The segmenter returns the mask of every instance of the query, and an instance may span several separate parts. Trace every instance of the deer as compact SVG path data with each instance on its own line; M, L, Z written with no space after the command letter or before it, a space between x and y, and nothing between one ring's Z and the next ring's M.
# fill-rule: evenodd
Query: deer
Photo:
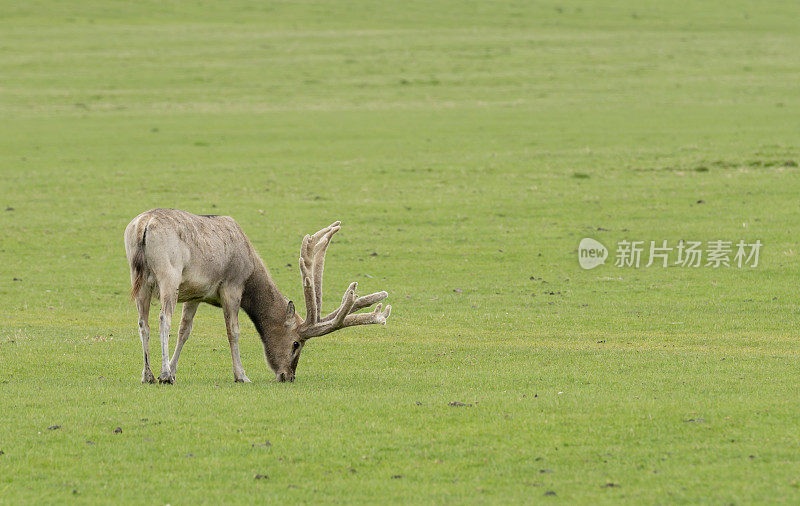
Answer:
M156 383L149 361L149 313L153 297L161 301L158 322L162 361L158 383L174 384L181 352L191 333L193 320L200 302L222 308L232 358L234 382L251 383L242 366L239 349L240 329L238 317L240 308L249 316L262 342L266 359L278 382L293 382L302 349L309 339L325 335L346 327L370 324L385 325L391 311L390 304L383 310L380 302L389 295L385 290L364 296L356 296L357 283L353 282L347 288L337 309L322 318L322 285L326 251L333 236L341 229L341 222L337 221L302 240L299 263L306 310L304 319L296 312L294 303L282 295L252 244L236 221L228 216L198 215L176 209L154 209L142 213L131 220L124 232L125 251L130 268L131 295L138 312L138 331L143 349L144 366L141 378L142 383ZM174 353L169 360L169 338L172 318L177 303L182 303L182 313ZM377 304L376 308L367 312L357 312Z

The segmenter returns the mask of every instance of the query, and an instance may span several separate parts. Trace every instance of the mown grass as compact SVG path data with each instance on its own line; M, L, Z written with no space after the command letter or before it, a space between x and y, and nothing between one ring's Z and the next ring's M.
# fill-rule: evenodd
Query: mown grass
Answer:
M797 198L800 182L797 121L800 56L795 2L479 2L81 3L44 2L3 4L0 26L0 454L0 502L249 503L263 500L301 502L633 502L792 503L800 498L798 401ZM349 281L358 280L363 293L386 288L394 309L388 326L350 329L308 344L294 385L274 384L250 322L243 325L242 359L252 385L234 385L220 310L202 306L173 387L143 386L135 309L130 305L122 232L130 217L155 206L232 215L248 233L286 296L303 300L295 261L302 236L340 218L344 224L327 262L325 306L332 309ZM612 248L618 240L761 240L764 246L758 268L578 268L577 244L591 236Z

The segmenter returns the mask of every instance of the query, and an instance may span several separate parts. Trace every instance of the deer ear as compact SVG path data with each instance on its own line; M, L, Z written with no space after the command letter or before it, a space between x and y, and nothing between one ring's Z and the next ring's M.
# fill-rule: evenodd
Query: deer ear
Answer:
M296 314L295 307L293 301L289 301L286 312L286 318L285 325L290 328L296 324Z

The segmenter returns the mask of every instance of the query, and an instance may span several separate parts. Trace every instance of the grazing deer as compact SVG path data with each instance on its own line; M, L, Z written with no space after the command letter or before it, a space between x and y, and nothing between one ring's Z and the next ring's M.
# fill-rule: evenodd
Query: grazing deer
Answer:
M386 298L388 294L384 291L361 297L356 296L357 283L352 283L345 292L340 308L321 318L322 282L326 250L334 234L340 230L339 220L311 236L304 236L301 248L300 265L306 308L305 321L296 313L294 304L281 294L251 243L235 220L229 217L210 215L202 216L171 209L154 209L138 215L126 227L124 241L131 274L131 296L136 303L139 317L138 325L144 356L143 383L154 383L155 379L149 365L149 311L152 296L160 298L159 329L162 357L160 383L174 383L181 350L188 339L199 303L203 302L222 308L232 357L235 382L250 382L243 369L240 357L238 312L241 307L252 320L263 344L267 362L280 382L294 380L301 351L307 339L324 335L345 327L366 324L385 324L392 306L381 309L381 303L371 312L355 313ZM170 328L173 313L177 302L183 302L183 310L174 355L168 361Z

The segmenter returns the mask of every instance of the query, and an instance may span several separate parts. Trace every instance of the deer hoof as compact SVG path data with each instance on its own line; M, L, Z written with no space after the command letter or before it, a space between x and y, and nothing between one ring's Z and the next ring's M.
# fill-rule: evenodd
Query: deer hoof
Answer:
M235 382L238 383L252 383L250 379L245 376L243 376L239 378L235 378Z
M142 383L155 383L155 378L152 372L148 367L147 369L143 370L142 375L142 380L141 378Z
M162 372L158 379L159 384L174 384L175 382L175 377L173 376L168 372Z

